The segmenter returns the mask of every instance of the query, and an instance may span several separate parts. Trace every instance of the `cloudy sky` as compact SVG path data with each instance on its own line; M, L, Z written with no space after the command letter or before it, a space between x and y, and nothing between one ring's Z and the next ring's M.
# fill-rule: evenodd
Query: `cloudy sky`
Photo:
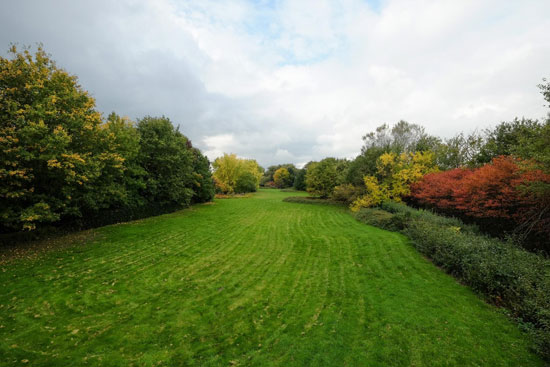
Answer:
M99 0L91 1L59 0L10 0L0 2L0 49L4 56L11 42L29 46L41 42L58 64L79 77L81 85L95 97L99 110L106 114L113 111L134 119L148 115L166 115L212 159L224 152L233 152L243 157L255 158L263 165L290 162L298 164L328 156L355 157L362 146L361 136L383 123L394 123L401 119L424 125L430 133L447 138L458 132L485 128L518 116L542 118L547 112L536 85L550 75L550 0L460 0L346 0L340 1L308 0L270 1Z

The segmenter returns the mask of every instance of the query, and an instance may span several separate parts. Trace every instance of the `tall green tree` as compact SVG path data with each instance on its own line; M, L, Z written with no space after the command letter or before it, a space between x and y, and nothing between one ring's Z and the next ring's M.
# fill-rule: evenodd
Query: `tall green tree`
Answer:
M385 152L393 152L399 154L403 152L425 151L430 150L439 144L439 139L429 135L425 132L425 128L420 125L407 122L408 121L401 120L393 126L384 124L376 128L375 131L366 134L362 137L364 144L362 148L362 153L373 148L377 148Z
M538 139L542 125L539 121L527 119L515 119L509 122L502 122L494 128L486 130L486 138L484 143L475 159L477 164L484 164L490 162L496 157L504 155L512 155L516 153L523 143L529 144Z
M453 137L447 139L432 150L435 155L436 164L443 170L451 169L468 166L473 166L477 165L476 156L477 158L484 143L484 140L482 136L476 132L471 133L467 135L461 132Z
M302 169L297 169L296 175L293 184L293 186L295 190L304 191L306 190L306 176L307 170L305 167Z
M140 135L140 143L139 162L147 173L145 180L146 185L143 194L148 201L163 205L177 205L186 206L190 204L193 196L193 156L190 141L176 129L167 117L152 117L148 116L137 121L137 129Z
M48 54L40 46L34 55L27 48L20 52L12 45L9 58L0 57L0 201L0 218L4 227L16 229L33 229L40 223L57 221L66 216L79 216L88 211L92 211L107 207L120 192L113 182L123 174L124 158L104 143L110 137L105 134L100 113L96 111L94 99L79 85L76 77L57 67Z
M211 201L213 199L215 192L215 187L210 167L210 163L207 157L202 154L198 149L194 148L192 149L193 157L193 190L194 194L192 200L195 203L199 203Z
M112 206L133 208L145 205L147 201L141 194L146 188L145 178L148 172L141 166L139 158L140 152L140 135L135 123L128 118L120 116L113 112L108 117L103 130L105 138L101 143L104 149L112 149L124 159L122 175L120 172L102 171L102 177L118 187L118 194L111 204Z
M313 162L308 165L306 176L306 185L307 191L315 195L325 198L329 197L333 194L334 187L340 185L344 180L344 176L349 163L346 159L326 158L318 162Z

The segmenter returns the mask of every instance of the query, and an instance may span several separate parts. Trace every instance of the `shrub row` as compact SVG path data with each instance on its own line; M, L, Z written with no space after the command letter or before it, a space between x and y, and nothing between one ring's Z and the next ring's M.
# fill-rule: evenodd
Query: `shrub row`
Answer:
M282 200L285 202L297 203L308 204L312 204L333 205L344 205L343 203L336 201L328 199L325 199L317 197L309 197L291 196L293 197L288 197Z
M490 163L474 169L460 168L448 171L428 174L420 181L412 185L410 195L406 200L413 205L436 210L446 215L455 215L467 220L473 220L490 233L498 236L510 231L528 249L550 252L548 240L550 236L550 175L542 170L542 165L510 156L495 157Z
M526 251L510 242L506 242L480 234L477 227L463 224L459 219L442 217L427 211L413 209L402 204L389 203L382 205L382 209L361 209L355 217L362 222L389 230L401 232L410 238L413 245L422 253L447 272L456 277L479 293L484 295L489 302L508 310L510 316L514 318L534 336L537 351L546 359L550 359L550 260L542 256Z

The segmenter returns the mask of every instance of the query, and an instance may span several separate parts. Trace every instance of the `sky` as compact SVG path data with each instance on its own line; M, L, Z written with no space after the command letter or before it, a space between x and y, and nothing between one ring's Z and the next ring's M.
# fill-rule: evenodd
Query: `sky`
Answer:
M425 126L427 132L446 138L460 132L480 131L516 117L543 118L548 111L537 87L544 77L550 78L550 0L433 0L341 0L259 0L255 1L103 0L85 1L63 0L0 1L0 54L6 56L11 43L34 46L40 42L57 64L78 77L80 83L96 100L98 109L106 115L112 111L135 120L145 116L166 116L212 160L225 152L256 159L264 167L279 163L301 164L326 157L353 158L359 153L364 135L384 123L393 124L402 119Z

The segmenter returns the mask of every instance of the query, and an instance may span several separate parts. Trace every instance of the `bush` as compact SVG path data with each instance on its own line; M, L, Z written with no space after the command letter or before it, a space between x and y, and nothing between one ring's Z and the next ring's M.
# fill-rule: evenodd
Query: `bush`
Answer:
M288 197L282 200L285 202L297 203L306 204L311 204L332 205L344 205L340 202L334 201L335 200L326 199L318 197L309 197L291 196L293 197Z
M364 208L355 213L355 218L360 221L367 224L378 227L386 229L392 231L399 231L403 229L403 224L400 222L402 215L395 215L383 210L371 208Z
M335 187L332 195L332 199L336 201L348 204L348 205L355 201L359 197L363 194L362 189L354 186L350 184L343 184Z
M340 159L330 158L326 158L318 162L309 163L305 176L306 190L311 194L319 196L326 199L332 195L334 187L342 183L344 174L348 164L348 161Z
M550 175L541 170L539 165L532 161L523 160L508 156L501 156L493 159L491 163L472 170L460 168L444 172L426 175L422 180L411 187L411 194L407 200L415 205L434 209L444 214L459 216L469 221L474 221L483 227L485 231L497 236L509 233L515 234L517 238L523 238L525 248L550 252L548 241L550 234L550 189Z
M257 191L257 177L253 173L249 172L243 172L237 179L234 191L236 193L242 193L253 192Z
M454 217L448 217L439 215L429 210L415 209L404 204L391 201L381 203L380 208L381 209L394 214L404 214L417 220L423 220L446 227L451 227L460 228L460 231L475 234L480 234L481 232L477 225L471 224L466 224L459 219Z
M447 272L456 277L476 291L484 295L489 302L507 309L510 315L527 328L534 337L538 352L546 358L550 358L550 261L542 256L528 252L512 243L481 235L475 226L464 225L459 219L441 217L430 212L413 209L402 204L384 203L382 209L362 209L354 216L362 222L391 230L398 230L410 238L413 245L422 253Z

